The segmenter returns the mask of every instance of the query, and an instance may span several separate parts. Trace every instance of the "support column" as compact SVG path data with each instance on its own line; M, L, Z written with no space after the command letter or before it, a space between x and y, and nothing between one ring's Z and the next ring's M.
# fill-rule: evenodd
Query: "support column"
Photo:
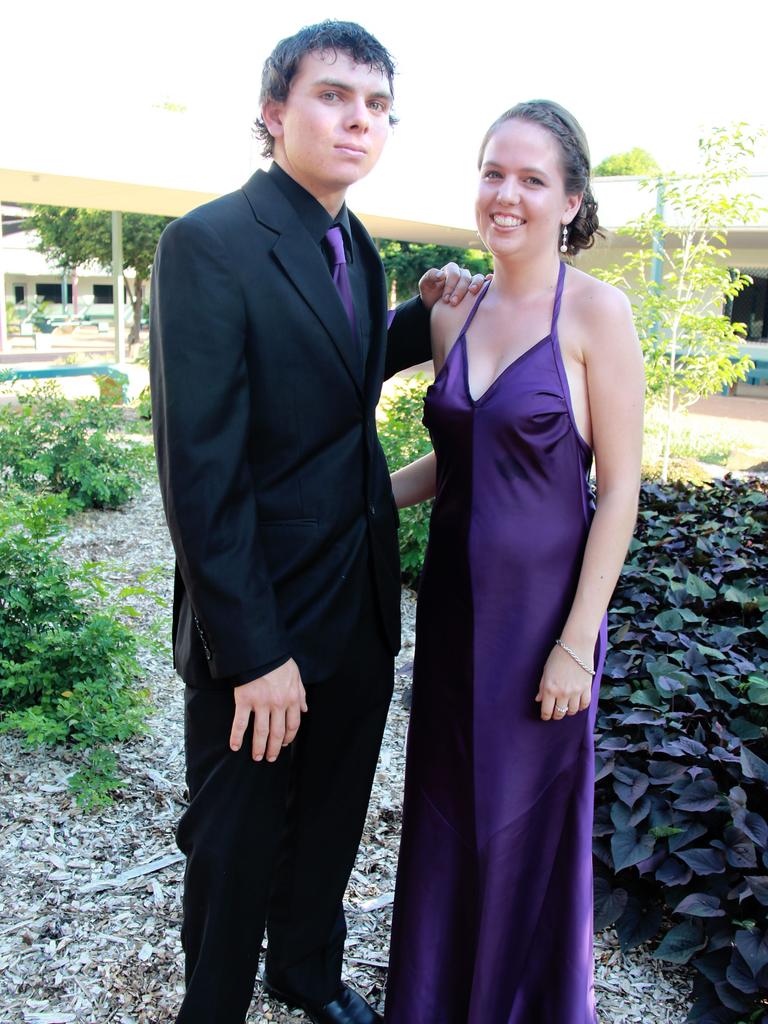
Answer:
M6 307L5 274L4 270L3 249L1 202L0 204L0 352L8 351L9 349L7 326Z
M659 231L654 231L653 243L652 280L657 290L661 288L663 269L664 241ZM656 190L656 215L660 221L664 221L665 211L665 195L663 178L659 177Z
M122 213L118 211L112 211L112 266L113 288L113 319L115 335L115 360L119 365L126 361L126 343L124 313L125 308L124 297L123 256L123 230Z

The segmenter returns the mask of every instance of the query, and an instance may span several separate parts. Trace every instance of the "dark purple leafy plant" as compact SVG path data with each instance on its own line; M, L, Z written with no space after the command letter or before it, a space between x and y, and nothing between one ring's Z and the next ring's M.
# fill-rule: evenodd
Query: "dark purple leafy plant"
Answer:
M727 1024L768 1020L768 587L768 486L755 481L739 482L727 478L705 486L644 484L639 526L615 594L609 620L611 644L604 673L596 729L597 783L594 837L596 928L615 926L624 949L659 938L654 956L676 963L692 962L697 969L690 1023Z

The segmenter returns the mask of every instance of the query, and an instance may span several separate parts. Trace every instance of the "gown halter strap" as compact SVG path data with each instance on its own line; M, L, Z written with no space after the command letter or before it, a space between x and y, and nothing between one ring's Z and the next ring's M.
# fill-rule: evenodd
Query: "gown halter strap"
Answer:
M553 339L556 335L557 322L559 315L564 288L566 267L566 263L561 260L559 269L550 330L550 335ZM482 300L485 296L492 281L488 280L484 284L475 301L460 332L459 337L465 335L471 324Z
M559 315L565 280L566 263L561 260L556 289L550 332L551 339L556 338L557 323Z
M487 280L484 284L479 293L458 336L459 339L466 334L466 332L470 326L479 306L487 291L491 283L491 280Z

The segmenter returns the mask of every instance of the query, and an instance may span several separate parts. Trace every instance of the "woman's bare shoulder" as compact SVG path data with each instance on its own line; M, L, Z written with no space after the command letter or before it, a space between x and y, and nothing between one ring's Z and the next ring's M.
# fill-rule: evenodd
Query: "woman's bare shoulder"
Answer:
M574 310L583 316L592 317L608 315L621 317L631 313L631 305L625 293L616 287L572 266L569 272L569 299Z
M431 326L433 349L436 355L440 354L444 357L455 342L477 299L477 295L468 292L458 304L454 305L438 300L433 307L431 313Z
M431 312L431 322L434 327L443 330L450 330L458 325L459 330L466 320L477 298L476 294L467 292L459 303L455 305L439 300L434 305Z
M635 336L631 304L623 291L576 268L571 268L567 300L569 309L569 315L584 342L591 345L615 344L617 339L635 340Z

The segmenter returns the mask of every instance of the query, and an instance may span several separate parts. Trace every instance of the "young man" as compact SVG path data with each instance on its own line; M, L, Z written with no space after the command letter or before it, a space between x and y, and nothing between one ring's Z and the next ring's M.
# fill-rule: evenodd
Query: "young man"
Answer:
M394 504L385 460L376 435L374 412L384 377L430 357L427 309L443 292L458 299L469 287L469 275L452 265L424 276L421 297L398 309L387 334L384 272L371 238L344 204L346 189L376 165L391 124L393 62L386 50L358 25L326 21L279 43L264 67L258 131L273 162L269 172L258 171L242 188L173 222L163 235L154 265L151 368L154 424L161 488L177 560L174 605L174 661L186 684L186 757L190 804L179 825L178 844L187 855L183 930L187 989L178 1024L243 1024L252 997L265 921L269 940L263 987L276 998L303 1008L314 1022L368 1024L381 1019L359 995L340 983L345 927L342 898L357 850L393 684L393 657L399 647L399 571Z

